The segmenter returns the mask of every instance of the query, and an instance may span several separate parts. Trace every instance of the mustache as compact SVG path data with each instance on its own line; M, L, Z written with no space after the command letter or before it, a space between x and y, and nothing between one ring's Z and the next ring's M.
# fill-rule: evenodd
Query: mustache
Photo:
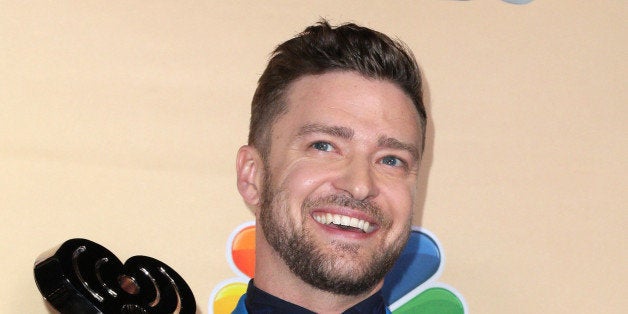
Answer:
M380 225L386 225L390 224L389 220L384 215L380 207L375 203L369 200L358 200L344 194L334 194L313 199L307 198L302 205L302 210L306 211L310 209L327 205L333 205L346 207L366 213L376 221Z

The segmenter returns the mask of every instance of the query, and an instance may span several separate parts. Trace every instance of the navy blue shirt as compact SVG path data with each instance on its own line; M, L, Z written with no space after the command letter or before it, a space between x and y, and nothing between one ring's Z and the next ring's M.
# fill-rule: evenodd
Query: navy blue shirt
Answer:
M279 314L283 313L290 314L314 314L316 313L276 297L254 286L252 279L248 285L245 303L246 308L249 313L262 314ZM362 301L354 306L343 312L343 314L383 314L388 312L383 297L378 293L375 294Z

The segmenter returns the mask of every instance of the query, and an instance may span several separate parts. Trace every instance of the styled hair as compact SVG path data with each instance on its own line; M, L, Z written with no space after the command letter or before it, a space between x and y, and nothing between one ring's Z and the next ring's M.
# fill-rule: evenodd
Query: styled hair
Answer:
M393 40L384 34L352 23L344 24L333 28L327 21L323 20L309 27L295 37L279 45L273 52L266 68L260 78L252 101L250 126L248 143L259 150L265 160L270 152L272 125L287 109L285 94L291 83L304 75L317 75L335 71L354 71L368 78L386 80L396 84L413 102L418 112L422 135L421 151L425 143L426 113L422 96L422 88L420 71L412 53L402 42Z

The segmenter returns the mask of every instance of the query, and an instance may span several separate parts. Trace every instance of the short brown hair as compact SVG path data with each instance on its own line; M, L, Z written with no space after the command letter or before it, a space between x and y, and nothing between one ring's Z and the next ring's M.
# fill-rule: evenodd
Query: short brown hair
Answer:
M393 40L384 34L352 23L345 24L334 28L325 20L314 25L307 27L302 33L278 46L273 52L270 60L259 80L252 102L249 136L249 144L257 148L265 160L270 152L271 132L274 121L286 111L285 93L291 83L303 76L321 74L332 71L355 71L366 77L391 81L402 89L413 102L419 114L422 142L421 151L424 147L426 123L426 113L422 97L421 75L413 55L402 42Z

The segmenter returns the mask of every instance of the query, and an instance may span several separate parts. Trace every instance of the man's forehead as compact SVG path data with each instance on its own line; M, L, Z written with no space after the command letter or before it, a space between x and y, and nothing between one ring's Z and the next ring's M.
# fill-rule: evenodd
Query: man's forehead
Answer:
M388 131L381 133L387 137L401 139L405 142L420 142L421 132L420 117L414 104L404 91L395 84L386 80L372 79L353 71L334 71L321 74L313 74L305 75L296 80L289 85L283 98L285 110L275 121L273 127L278 124L291 125L292 130L301 133L310 132L317 129L334 127L353 127L360 117L366 117L375 123L388 119ZM347 132L336 128L335 133ZM331 129L325 133L333 133Z

